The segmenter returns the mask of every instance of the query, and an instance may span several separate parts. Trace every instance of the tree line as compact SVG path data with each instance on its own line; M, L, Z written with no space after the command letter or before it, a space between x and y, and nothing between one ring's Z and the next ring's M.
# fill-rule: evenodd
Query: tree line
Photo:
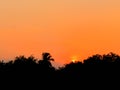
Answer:
M31 86L38 87L36 86L43 87L43 85L49 85L54 87L54 85L58 86L58 87L62 86L71 87L76 87L89 86L89 85L92 87L96 86L100 87L109 85L107 86L109 87L115 85L113 84L118 85L115 83L120 81L120 73L119 75L120 69L120 57L119 55L112 52L103 55L97 54L89 57L82 62L81 61L71 62L57 69L56 68L52 66L51 62L54 61L50 53L46 52L42 53L42 59L37 59L33 56L26 57L24 56L18 56L13 60L6 62L3 60L0 61L0 80L3 84L5 81L5 84L8 83L18 84L18 86L23 86L27 84L29 88Z

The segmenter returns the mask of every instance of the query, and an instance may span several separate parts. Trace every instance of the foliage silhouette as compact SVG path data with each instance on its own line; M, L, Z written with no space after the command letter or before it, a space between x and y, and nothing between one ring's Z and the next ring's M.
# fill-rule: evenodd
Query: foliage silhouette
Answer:
M42 53L42 60L39 61L40 66L41 64L45 67L52 68L52 66L51 61L55 61L54 60L50 54L51 53L44 52L46 53Z
M19 83L22 82L23 86L27 84L29 85L26 87L32 87L41 86L37 88L42 88L43 85L50 85L54 87L53 85L55 85L60 87L59 85L66 87L74 88L85 88L90 85L89 90L91 87L91 89L95 87L93 86L102 87L111 87L115 85L115 87L120 80L120 73L119 75L120 69L120 56L116 54L111 52L107 54L101 55L97 54L87 58L88 59L85 59L83 63L79 61L77 62L71 62L57 69L56 68L52 66L51 61L55 61L54 60L49 52L46 52L42 53L42 60L37 59L33 56L25 57L24 55L20 56L18 56L13 60L6 62L3 60L0 61L0 77L2 77L0 80L3 84L4 81L10 83L10 81L14 82L11 84L15 84L18 83L18 85L22 85ZM83 86L85 85L86 87Z

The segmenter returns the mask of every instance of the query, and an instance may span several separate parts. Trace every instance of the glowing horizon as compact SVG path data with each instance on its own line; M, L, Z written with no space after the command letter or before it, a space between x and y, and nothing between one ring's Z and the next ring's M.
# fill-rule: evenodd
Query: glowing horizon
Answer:
M0 1L0 40L1 44L0 51L0 59L13 59L15 56L22 55L28 56L33 55L38 58L40 58L42 52L50 52L54 59L55 59L55 63L59 65L67 63L71 61L71 57L75 56L79 57L80 61L94 54L103 54L111 52L116 52L114 53L120 54L119 45L120 47L120 41L119 43L120 37L120 1L118 0L3 0L5 1Z

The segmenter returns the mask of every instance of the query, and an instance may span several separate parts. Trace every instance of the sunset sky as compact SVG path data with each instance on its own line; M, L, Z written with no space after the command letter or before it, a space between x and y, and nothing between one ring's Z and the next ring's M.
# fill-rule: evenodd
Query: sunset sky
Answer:
M32 55L36 57L37 58L41 58L41 53L44 52L50 52L54 59L55 59L55 63L54 63L56 66L63 65L63 64L71 62L72 58L76 57L77 59L82 60L94 54L105 54L110 52L114 52L118 54L120 54L120 6L120 0L0 0L0 59L9 60L7 59L14 59L15 56L22 55L28 56Z

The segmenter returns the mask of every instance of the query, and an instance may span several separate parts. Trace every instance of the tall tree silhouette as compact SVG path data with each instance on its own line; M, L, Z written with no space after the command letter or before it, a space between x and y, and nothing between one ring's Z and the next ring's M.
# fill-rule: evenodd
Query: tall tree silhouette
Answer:
M52 68L52 66L51 61L55 61L54 60L50 54L51 53L45 52L43 53L42 54L42 60L39 61L40 66L41 64L45 67L48 68L46 67L51 68Z

